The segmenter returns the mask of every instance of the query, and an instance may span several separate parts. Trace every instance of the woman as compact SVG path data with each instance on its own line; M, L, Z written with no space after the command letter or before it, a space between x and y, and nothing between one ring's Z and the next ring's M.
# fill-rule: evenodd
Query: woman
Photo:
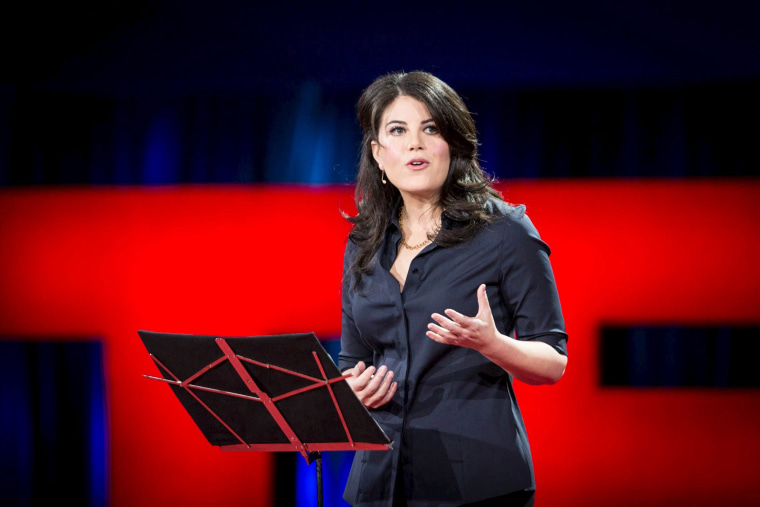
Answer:
M551 384L565 373L567 337L549 260L549 251L521 207L508 206L491 187L477 160L477 136L472 118L460 97L449 86L427 72L389 74L378 79L362 93L356 110L364 135L356 192L358 216L348 218L353 224L344 259L343 308L340 369L352 376L346 381L394 443L392 451L357 452L343 498L353 505L531 505L535 487L529 445L511 382L513 377L530 384Z

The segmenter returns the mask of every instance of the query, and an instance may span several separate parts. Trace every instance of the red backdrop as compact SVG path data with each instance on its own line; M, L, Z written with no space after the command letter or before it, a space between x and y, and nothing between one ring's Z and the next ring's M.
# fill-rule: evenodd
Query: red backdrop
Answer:
M113 507L157 505L273 505L274 474L270 455L253 453L223 453L209 446L167 387L140 377L158 373L136 334L136 329L227 335L246 335L314 331L319 337L339 334L342 253L348 228L338 209L352 210L352 188L202 186L198 187L7 189L0 191L0 334L39 339L99 336L104 342L110 428L111 497ZM554 387L517 386L534 454L539 505L720 505L760 502L755 461L760 449L760 393L756 390L631 389L599 387L598 346L600 324L675 324L759 323L760 265L757 261L760 181L680 181L513 182L502 189L510 202L527 204L530 216L553 251L552 260L569 331L570 362L565 377Z

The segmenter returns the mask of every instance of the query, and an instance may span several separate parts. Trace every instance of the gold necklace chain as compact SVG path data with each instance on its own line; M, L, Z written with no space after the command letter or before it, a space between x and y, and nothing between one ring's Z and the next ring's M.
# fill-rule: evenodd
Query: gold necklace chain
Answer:
M402 217L404 209L403 204L400 209L398 220L401 233L401 243L404 248L411 250L415 250L421 248L431 242L431 239L429 238L418 244L414 245L410 245L405 241L405 237L403 225L403 219ZM437 226L434 231L434 235L436 236L440 229L440 226Z

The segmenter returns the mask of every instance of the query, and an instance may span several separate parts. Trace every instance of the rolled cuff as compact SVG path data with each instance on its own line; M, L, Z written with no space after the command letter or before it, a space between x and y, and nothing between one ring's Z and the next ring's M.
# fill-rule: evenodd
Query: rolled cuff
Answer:
M567 349L567 334L563 332L552 332L537 335L525 336L521 337L518 335L518 340L529 341L538 341L543 342L549 345L559 353L565 356L568 356Z

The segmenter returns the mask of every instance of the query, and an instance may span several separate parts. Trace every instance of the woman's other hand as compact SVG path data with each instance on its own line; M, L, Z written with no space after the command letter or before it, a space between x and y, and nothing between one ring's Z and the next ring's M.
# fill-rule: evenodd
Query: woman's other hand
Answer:
M377 408L383 406L391 400L397 389L397 382L393 382L393 372L388 370L386 366L382 365L376 370L374 366L367 367L363 361L359 361L352 369L344 371L344 375L350 373L351 377L346 378L346 381L362 403L369 408Z
M438 314L431 315L437 324L429 323L427 336L439 343L470 348L476 350L520 381L533 385L550 384L557 382L564 374L567 363L567 357L561 354L546 343L539 341L522 341L513 339L499 332L495 324L486 293L486 285L481 285L477 292L479 310L475 317L468 317L450 309L444 310L448 317Z
M427 336L435 341L444 344L460 346L470 348L481 352L496 343L499 339L499 332L496 327L486 293L486 286L482 283L477 290L478 306L478 314L473 317L468 317L450 309L445 310L446 316L435 313L431 316L438 324L430 323L428 327Z

